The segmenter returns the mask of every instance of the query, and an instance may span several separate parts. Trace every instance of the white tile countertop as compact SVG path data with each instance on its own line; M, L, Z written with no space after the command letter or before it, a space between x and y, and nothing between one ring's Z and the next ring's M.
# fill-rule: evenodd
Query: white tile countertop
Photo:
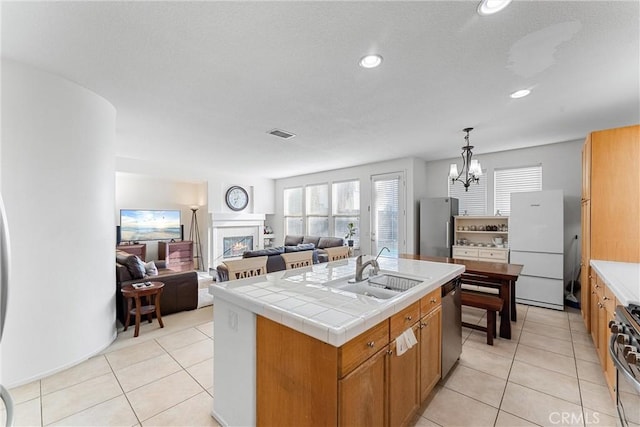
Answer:
M614 294L621 304L626 306L630 304L640 304L640 264L608 261L591 260L590 264Z
M389 299L378 299L338 289L331 285L355 276L356 258L328 263L315 264L311 267L283 271L245 279L215 283L209 286L209 293L248 310L335 346L340 346L368 329L418 300L425 295L464 272L464 265L379 257L380 273L394 273L424 282ZM369 270L367 266L365 278Z

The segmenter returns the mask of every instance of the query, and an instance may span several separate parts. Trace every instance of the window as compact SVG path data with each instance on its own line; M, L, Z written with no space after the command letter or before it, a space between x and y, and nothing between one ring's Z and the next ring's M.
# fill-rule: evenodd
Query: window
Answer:
M505 169L497 169L494 173L494 191L495 209L500 211L500 215L510 215L510 195L515 192L538 191L542 191L542 165L535 166Z
M285 230L285 234L290 235L304 235L303 224L303 187L298 187L296 188L284 189L284 208Z
M328 183L308 185L304 187L297 187L284 189L283 199L284 203L284 229L286 235L332 236L344 238L347 233L347 223L354 223L357 229L359 225L360 207L360 188L358 179L349 181L332 183L331 188ZM354 239L356 247L359 241L357 233Z
M310 185L306 187L306 196L307 234L314 236L329 236L329 209L328 188L328 184L320 184L318 185Z
M359 237L360 193L360 188L358 179L353 181L337 182L332 184L332 198L333 236L338 237L345 238L347 231L347 224L353 223L356 228L356 233L353 237L355 247L359 247Z
M452 183L451 179L448 179L449 187L449 197L455 198L459 200L459 205L458 209L459 215L486 215L487 213L487 186L486 171L483 170L483 174L480 178L479 183L471 183L466 192L463 183L456 181Z

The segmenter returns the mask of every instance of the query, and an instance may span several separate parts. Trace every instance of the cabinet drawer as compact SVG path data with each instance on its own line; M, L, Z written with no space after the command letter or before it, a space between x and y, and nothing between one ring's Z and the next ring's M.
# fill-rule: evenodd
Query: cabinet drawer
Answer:
M453 248L453 257L456 258L467 258L476 259L478 256L478 249L476 248Z
M418 321L420 317L420 301L417 301L394 315L390 318L390 339L393 340Z
M507 263L507 251L503 250L487 249L479 249L479 258L482 260L486 260L498 262L502 262Z
M341 346L339 350L339 375L341 378L374 354L384 347L389 343L389 321L385 320Z
M441 305L441 290L439 287L428 294L421 299L420 304L420 316L423 317L434 309Z

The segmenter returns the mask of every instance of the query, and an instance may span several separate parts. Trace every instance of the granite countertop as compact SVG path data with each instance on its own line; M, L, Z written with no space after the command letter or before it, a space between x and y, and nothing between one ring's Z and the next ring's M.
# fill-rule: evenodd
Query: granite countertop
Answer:
M626 306L630 304L640 304L640 264L609 261L591 260L590 264L617 298L621 304Z
M463 273L463 265L403 259L379 257L380 273L398 273L405 277L421 280L422 283L389 299L377 299L330 287L333 283L342 281L355 276L356 258L328 263L316 264L310 267L273 273L263 276L211 284L209 288L211 294L252 312L265 317L337 347L418 300L425 295Z

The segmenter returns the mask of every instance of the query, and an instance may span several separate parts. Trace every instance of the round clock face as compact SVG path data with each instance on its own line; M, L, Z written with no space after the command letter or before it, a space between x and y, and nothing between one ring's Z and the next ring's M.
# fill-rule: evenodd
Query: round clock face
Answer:
M226 195L226 202L229 208L235 211L239 211L244 209L247 207L249 200L248 194L244 188L237 186L232 186L227 190Z

